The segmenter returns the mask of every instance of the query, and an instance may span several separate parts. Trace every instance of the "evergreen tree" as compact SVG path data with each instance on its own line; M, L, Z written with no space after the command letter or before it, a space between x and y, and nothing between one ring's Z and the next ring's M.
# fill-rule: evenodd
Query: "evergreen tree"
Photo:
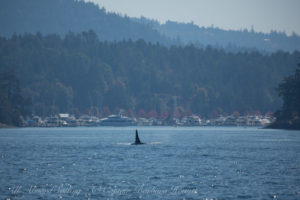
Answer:
M28 107L30 105L30 101L23 98L19 85L19 82L13 72L4 72L0 73L0 123L10 125L20 126L22 122L20 117L25 117L29 114Z

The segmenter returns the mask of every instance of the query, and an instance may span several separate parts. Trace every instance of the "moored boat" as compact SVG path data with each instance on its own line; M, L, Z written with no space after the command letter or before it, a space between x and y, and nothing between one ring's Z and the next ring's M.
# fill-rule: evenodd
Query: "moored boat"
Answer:
M100 121L100 125L103 126L132 126L136 125L136 122L132 118L125 116L120 112L118 115L111 115L106 118L101 119Z

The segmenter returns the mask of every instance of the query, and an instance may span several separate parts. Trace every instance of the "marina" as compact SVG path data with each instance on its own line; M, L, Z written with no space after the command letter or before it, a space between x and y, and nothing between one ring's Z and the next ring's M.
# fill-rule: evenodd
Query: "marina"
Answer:
M193 115L180 118L155 118L133 117L135 118L128 117L123 114L113 115L101 118L96 116L84 115L77 118L75 116L67 114L61 114L50 117L42 118L38 116L35 116L30 119L23 121L23 127L75 127L82 126L86 127L109 126L115 127L122 126L182 126L186 127L199 126L234 126L257 127L263 127L268 125L276 119L274 117L259 115L233 116L235 115L224 116L220 116L216 118L209 119L201 118L197 115Z

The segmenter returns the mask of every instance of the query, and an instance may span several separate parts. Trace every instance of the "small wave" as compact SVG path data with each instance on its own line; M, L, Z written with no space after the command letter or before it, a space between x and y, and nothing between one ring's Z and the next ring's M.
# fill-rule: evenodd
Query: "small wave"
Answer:
M146 144L157 145L162 144L162 142L152 142L148 143L144 143ZM130 145L133 143L117 143L117 145Z
M131 143L116 143L119 145L131 145Z
M163 143L161 142L151 142L150 144L156 145L161 144Z

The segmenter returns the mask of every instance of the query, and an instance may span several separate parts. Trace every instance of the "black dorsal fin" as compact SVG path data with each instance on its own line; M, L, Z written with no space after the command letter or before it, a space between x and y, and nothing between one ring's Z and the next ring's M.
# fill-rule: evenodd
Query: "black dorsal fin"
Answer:
M136 133L135 142L134 144L143 144L140 140L138 135L138 131L136 129Z

